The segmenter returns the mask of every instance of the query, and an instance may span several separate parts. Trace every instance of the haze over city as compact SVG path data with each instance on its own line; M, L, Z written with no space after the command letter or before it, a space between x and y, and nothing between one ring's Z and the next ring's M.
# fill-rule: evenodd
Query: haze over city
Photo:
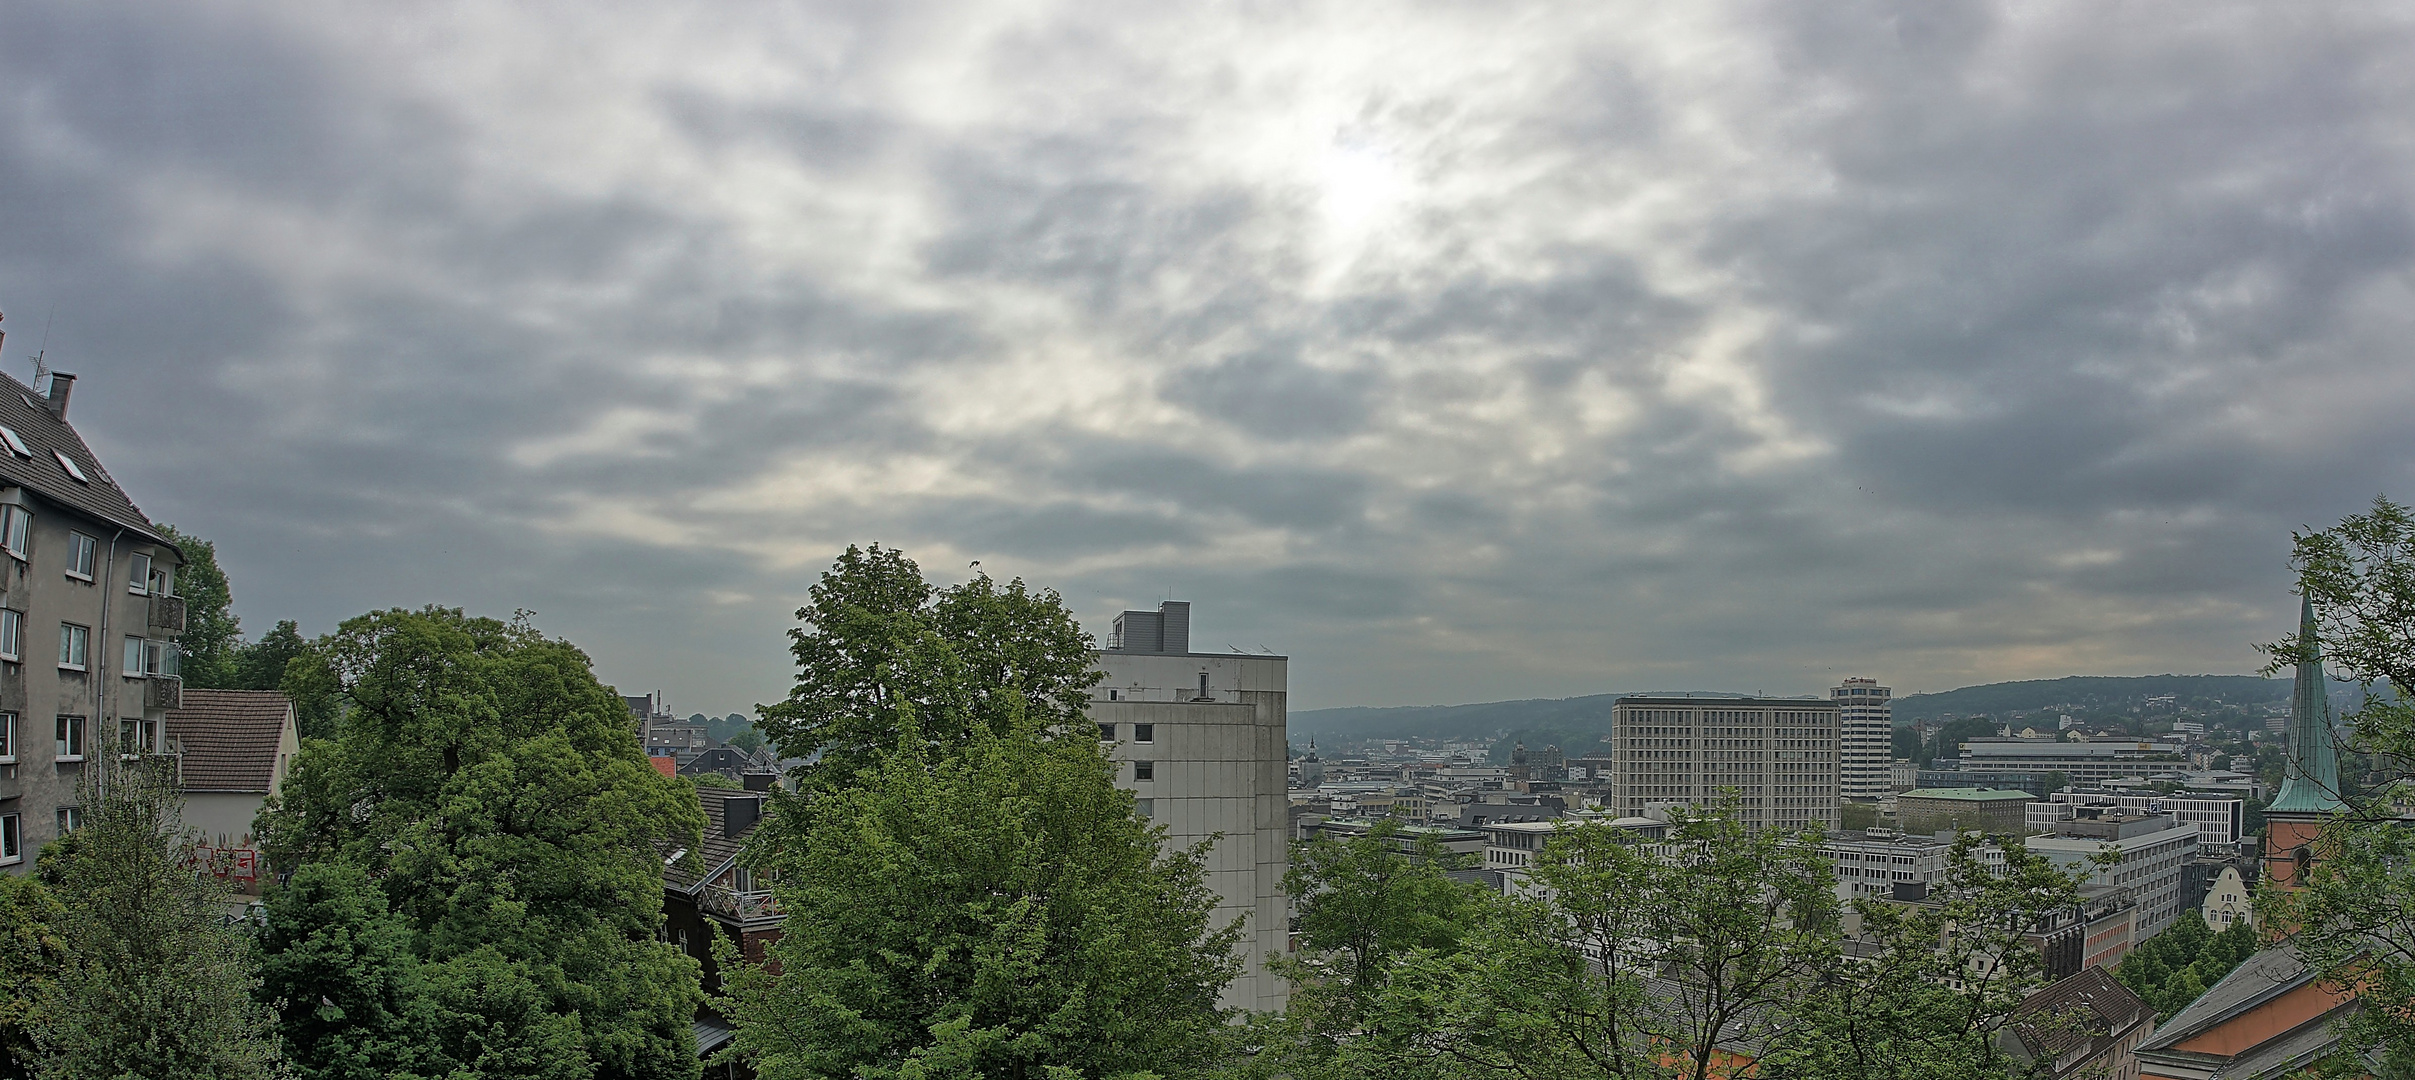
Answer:
M1196 647L1288 653L1293 709L1690 688L1803 695L1866 674L1905 694L2017 677L2252 671L2296 622L2288 536L2415 488L2411 19L2406 6L1923 4L1057 6L1036 4L425 5L403 17L302 3L14 5L0 19L0 366L30 381L32 352L77 375L76 424L148 516L215 540L249 632L294 617L310 635L371 607L434 601L503 617L518 609L592 653L602 679L715 714L779 699L790 684L784 633L813 578L851 541L899 545L942 581L983 569L1060 589L1091 629L1169 596L1194 602Z

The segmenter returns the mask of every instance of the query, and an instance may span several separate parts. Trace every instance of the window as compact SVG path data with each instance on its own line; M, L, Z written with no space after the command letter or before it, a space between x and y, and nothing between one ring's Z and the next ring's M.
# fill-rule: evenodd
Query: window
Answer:
M1153 724L1136 724L1134 728L1134 742L1139 743L1153 743Z
M97 544L95 537L71 530L67 569L68 576L87 581L92 580Z
M62 451L53 449L53 454L66 473L73 479L81 484L90 482L75 462Z
M74 624L62 623L59 667L75 670L87 670L90 628Z
M152 595L165 596L175 596L172 572L167 569L154 566L149 576L149 591Z
M150 591L151 557L143 552L130 555L130 571L128 581L128 591L137 594L145 594Z
M15 431L5 426L0 426L0 441L4 441L8 451L18 456L29 458L33 456L29 447Z
M1154 762L1146 760L1135 760L1134 765L1134 780L1139 781L1151 781L1154 777Z
M0 864L13 864L22 860L21 815L17 814L0 815Z
M146 663L144 669L146 674L154 676L181 676L180 662L181 652L174 643L156 640L151 640L146 643Z
M120 720L119 739L119 751L121 755L131 757L150 752L156 747L157 722L133 718L125 718Z
M1145 819L1153 818L1153 799L1135 799L1135 808L1138 816Z
M21 560L28 559L31 514L23 507L15 505L0 506L0 547L4 547L12 555Z
M55 818L57 833L62 836L81 825L81 807L63 806L56 809Z
M0 763L14 763L17 759L16 726L17 714L10 712L0 712Z
M83 761L86 717L70 716L63 715L56 718L56 736L55 759L65 761Z
M1115 741L1115 725L1111 723L1097 723L1099 740L1105 742Z
M146 640L140 637L128 636L124 638L124 658L121 672L124 677L133 678L141 677L147 673L145 652Z
M0 609L0 660L22 662L22 632L23 614L13 609Z

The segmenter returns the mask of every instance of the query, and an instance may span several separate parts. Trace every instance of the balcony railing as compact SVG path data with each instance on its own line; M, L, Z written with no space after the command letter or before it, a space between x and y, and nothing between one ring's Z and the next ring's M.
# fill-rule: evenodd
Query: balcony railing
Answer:
M181 709L181 678L173 676L153 675L145 680L144 709Z
M148 624L152 632L167 635L181 634L186 629L186 606L183 598L170 595L153 595L149 601Z
M780 915L772 893L767 890L740 891L718 886L707 886L702 893L699 904L705 912L742 922L774 918Z

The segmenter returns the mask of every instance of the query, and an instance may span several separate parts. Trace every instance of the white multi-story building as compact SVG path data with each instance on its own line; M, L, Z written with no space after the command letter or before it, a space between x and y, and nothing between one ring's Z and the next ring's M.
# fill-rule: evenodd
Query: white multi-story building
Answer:
M1830 691L1838 710L1838 792L1845 798L1874 799L1893 790L1893 751L1891 689L1866 678L1848 678Z
M1656 804L1711 804L1730 788L1740 797L1743 821L1750 826L1795 829L1816 825L1833 830L1838 824L1837 705L1823 700L1696 697L1625 697L1613 703L1612 808L1620 816L1643 817Z
M2175 771L2186 767L2185 746L2166 740L2111 740L2084 742L2059 742L2045 738L1992 737L1970 739L1961 744L1960 769L1966 772L2011 773L2063 773L2072 783L2093 785L2113 780Z
M1265 1011L1282 1010L1288 1001L1288 982L1267 969L1267 961L1287 949L1289 925L1282 884L1288 864L1287 657L1271 655L1194 653L1189 650L1188 603L1168 601L1155 612L1128 611L1117 617L1107 647L1097 654L1105 678L1094 691L1089 713L1118 763L1118 784L1136 793L1141 813L1167 828L1169 850L1215 840L1207 858L1207 882L1219 896L1216 925L1246 918L1245 969L1223 994L1222 1005Z
M2052 803L2072 806L2114 806L2129 813L2169 815L2177 821L2197 825L2200 846L2237 845L2243 837L2245 801L2239 796L2185 793L2167 794L2150 791L2102 791L2075 790L2054 792L2050 797ZM2075 811L2064 811L2056 820L2070 820L2079 816Z
M1834 868L1840 902L1861 898L1890 899L1906 886L1918 886L1907 899L1918 899L1947 874L1953 842L1929 836L1908 836L1878 829L1832 833L1821 843ZM1976 854L1981 864L1992 870L2001 870L2006 861L2002 849L1991 842L1980 846Z
M2062 834L2029 837L2026 847L2064 868L2090 871L2084 884L2105 884L2129 890L2137 903L2136 940L2143 940L2161 931L2178 915L2195 911L2183 903L2185 866L2198 855L2198 826L2179 822L2168 816L2126 816L2065 822ZM2119 857L2110 867L2093 862L2095 856L2109 850Z

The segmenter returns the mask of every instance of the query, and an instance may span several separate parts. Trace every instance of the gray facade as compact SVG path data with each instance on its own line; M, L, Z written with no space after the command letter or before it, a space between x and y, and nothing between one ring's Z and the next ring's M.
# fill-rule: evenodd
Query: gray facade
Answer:
M1740 798L1743 821L1754 828L1837 828L1839 797L1838 705L1825 700L1688 697L1625 697L1613 703L1612 803L1620 816L1644 816L1656 804L1711 804L1730 789Z
M64 418L74 376L58 375L43 394L0 375L0 737L0 872L27 872L36 852L79 818L78 779L113 755L173 753L165 713L181 701L175 640L184 628L183 602L173 592L180 555L123 493Z
M1166 631L1152 627L1143 641L1134 632L1162 612L1127 612L1117 621L1121 640L1151 649L1103 649L1097 657L1106 679L1094 690L1089 712L1117 762L1117 783L1135 793L1142 814L1167 829L1167 851L1213 841L1207 857L1206 880L1219 897L1215 924L1245 919L1244 970L1221 999L1226 1007L1278 1011L1288 1002L1288 983L1266 965L1288 949L1289 923L1282 882L1288 866L1289 806L1287 719L1287 657L1267 655L1174 653L1166 650Z

